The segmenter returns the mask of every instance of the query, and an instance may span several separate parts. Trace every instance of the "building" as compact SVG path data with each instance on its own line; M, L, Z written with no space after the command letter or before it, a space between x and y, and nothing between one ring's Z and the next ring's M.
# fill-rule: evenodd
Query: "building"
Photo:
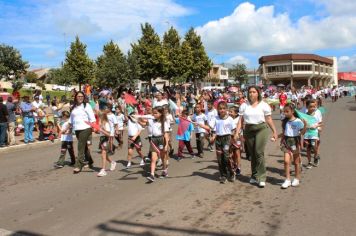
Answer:
M259 69L261 78L265 84L281 84L294 86L298 88L304 85L312 86L316 87L321 86L325 87L326 86L337 85L338 82L337 77L337 62L335 57L330 58L328 57L323 57L312 54L283 54L279 55L275 55L263 56L259 58L260 69Z
M224 65L213 65L207 76L206 76L201 84L201 87L219 87L226 86L229 78L228 68L223 66Z
M34 69L30 71L34 73L37 75L37 79L43 82L48 78L48 73L49 75L50 68L42 68L38 69Z
M338 84L341 86L356 86L356 72L339 72L338 75Z

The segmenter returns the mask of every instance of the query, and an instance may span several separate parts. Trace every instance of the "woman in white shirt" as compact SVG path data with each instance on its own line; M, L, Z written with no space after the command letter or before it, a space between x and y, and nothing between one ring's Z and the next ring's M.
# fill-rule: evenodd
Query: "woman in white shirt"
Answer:
M75 132L76 136L78 140L78 153L75 165L75 169L73 171L74 175L80 172L85 164L93 165L93 163L88 146L88 142L90 139L92 133L92 129L90 125L85 122L93 123L96 122L95 116L93 111L90 105L84 101L84 93L80 91L75 94L74 104L71 109L71 113L69 121Z
M278 137L271 115L271 109L269 105L262 100L260 89L256 86L250 86L248 89L248 102L242 104L239 111L241 118L237 126L237 134L239 134L243 123L245 127L244 130L245 143L246 142L248 151L251 159L251 168L252 173L250 181L251 185L257 183L260 187L264 187L266 179L266 171L264 153L265 147L267 143L268 139L268 126L270 127L273 133L273 137L272 140L275 141Z

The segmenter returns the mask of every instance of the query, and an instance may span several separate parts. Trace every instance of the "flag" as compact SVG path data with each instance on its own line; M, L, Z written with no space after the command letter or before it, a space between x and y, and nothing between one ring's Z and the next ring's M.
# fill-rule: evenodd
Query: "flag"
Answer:
M125 101L128 105L129 104L133 105L138 104L138 103L134 96L130 94L126 93L125 94Z
M179 117L179 123L178 128L177 135L182 136L186 132L189 127L191 123L192 122L187 119L182 117Z

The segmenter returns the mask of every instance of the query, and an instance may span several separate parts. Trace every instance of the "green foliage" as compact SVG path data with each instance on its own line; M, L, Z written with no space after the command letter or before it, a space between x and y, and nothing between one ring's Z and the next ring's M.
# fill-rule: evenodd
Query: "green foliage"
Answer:
M12 74L16 77L14 78L19 78L21 74L26 72L26 71L29 66L27 62L22 60L22 57L19 51L13 47L4 44L0 44L0 80L3 76L4 77L8 80Z
M23 87L24 83L24 81L16 78L12 81L12 87L14 91L18 91L19 90Z
M171 27L168 32L165 33L163 37L163 44L162 42L163 49L163 53L164 53L167 60L166 64L165 73L164 78L169 80L176 81L178 76L179 78L183 73L182 69L181 52L180 37L177 31L177 30L172 27Z
M133 84L140 78L140 75L139 70L140 70L137 59L137 56L134 51L129 51L127 57L127 61L128 67L126 73L127 73L126 76L128 80L128 83L132 85Z
M137 60L137 63L139 79L143 81L148 81L151 85L151 79L156 79L157 77L161 77L165 75L165 72L167 68L166 64L167 60L163 52L163 49L159 37L150 24L145 23L145 25L141 25L142 35L137 44L132 44L132 52L135 56Z
M179 76L178 76L173 79L173 83L182 84L188 81L192 73L192 69L194 62L193 54L193 50L192 49L187 41L184 41L181 46L180 50L179 59L180 63L179 70Z
M50 81L55 84L62 85L72 85L75 80L75 78L72 73L68 68L67 66L63 66L62 68L52 69L49 72L48 76Z
M97 67L95 83L100 87L109 87L114 88L121 84L126 82L127 76L126 78L128 67L126 59L124 55L121 51L117 44L116 45L113 41L109 41L103 48L103 55L98 57L96 63Z
M189 77L195 84L205 78L207 75L212 66L212 63L207 54L201 40L200 36L198 36L194 30L194 28L192 28L186 33L185 38L185 42L190 46L192 53L192 65L190 66Z
M35 72L31 71L30 71L26 73L25 76L25 81L28 83L36 83L38 78L37 74Z
M229 75L232 77L241 84L244 84L246 82L247 78L247 68L245 64L240 64L238 63L235 65L230 69L229 70Z
M64 67L68 68L68 69L72 74L74 78L74 82L79 85L79 89L81 89L81 85L87 83L94 78L95 70L95 63L91 60L87 54L86 49L86 45L81 42L78 36L77 35L75 41L71 43L70 50L66 53L66 57Z

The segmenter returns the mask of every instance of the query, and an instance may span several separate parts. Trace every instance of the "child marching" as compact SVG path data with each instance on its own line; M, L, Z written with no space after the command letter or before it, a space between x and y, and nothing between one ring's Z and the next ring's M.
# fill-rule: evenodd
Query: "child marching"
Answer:
M192 118L192 122L193 121L195 125L196 141L197 149L198 151L197 156L200 156L198 157L202 158L204 157L204 153L203 149L204 145L204 140L206 133L207 133L205 128L202 128L202 126L208 126L208 124L207 119L205 115L202 111L202 106L200 103L195 106L195 113Z
M240 175L241 173L241 148L242 144L240 139L236 140L232 140L231 145L231 158L232 170L235 172L236 176ZM233 119L236 127L240 119L239 112L239 108L238 106L234 106L229 109L230 115ZM240 136L241 137L242 137L241 133Z
M190 141L192 137L192 132L194 129L194 127L192 123L188 118L188 114L189 114L187 110L183 110L180 118L176 118L176 122L178 125L178 129L177 133L176 138L178 141L178 151L177 160L180 161L183 157L183 152L184 146L186 146L190 155L191 155L191 158L195 158L194 153L192 149Z
M127 160L128 162L126 168L130 168L132 164L131 161L133 153L134 148L137 152L141 158L140 166L144 166L145 164L144 159L144 155L143 155L141 150L142 146L140 134L141 134L143 128L142 127L139 123L133 116L135 115L135 111L131 111L128 118L128 149Z

